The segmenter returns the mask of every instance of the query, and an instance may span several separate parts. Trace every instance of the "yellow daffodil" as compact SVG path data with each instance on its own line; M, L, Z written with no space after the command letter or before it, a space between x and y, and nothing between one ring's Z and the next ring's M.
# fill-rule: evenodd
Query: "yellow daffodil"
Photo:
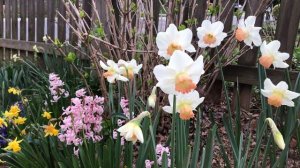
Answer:
M274 40L267 44L265 40L260 47L260 50L262 55L259 59L259 63L266 68L269 68L273 63L273 67L276 68L286 68L290 66L287 63L283 62L289 58L289 54L287 53L283 53L279 51L280 46L280 42L278 40Z
M3 149L7 150L11 150L15 153L19 152L21 150L20 143L23 141L21 140L17 141L17 138L15 138L15 140L8 143L8 146L5 148Z
M272 135L273 133L274 140L278 147L282 150L284 150L285 146L285 144L282 134L281 134L273 120L270 118L268 118L264 121L266 121L271 129Z
M168 94L188 93L195 89L197 84L200 80L201 75L204 74L203 66L203 57L201 54L194 62L193 60L190 56L185 53L181 51L175 51L170 60L169 64L166 66L162 65L158 65L155 67L153 72L158 82L156 86L160 87L162 91Z
M16 125L20 125L24 124L27 119L23 117L18 117L13 120L13 121Z
M276 107L280 107L282 105L286 105L292 107L294 106L294 102L291 100L300 96L300 94L295 92L290 91L289 92L287 83L283 81L280 82L276 85L275 86L269 78L267 78L264 82L264 89L261 89L261 91L262 95L268 98L268 104Z
M208 20L204 20L202 23L201 27L197 28L197 35L199 39L198 46L202 48L204 48L208 47L213 48L221 44L221 43L227 35L227 34L223 32L224 26L224 24L223 23L219 21L212 23Z
M118 63L118 64L120 68L120 72L121 74L129 79L133 79L134 75L139 73L140 69L142 68L142 64L137 65L137 63L135 59L130 60L132 61L127 61L127 62L123 60L119 60Z
M21 90L17 88L11 87L8 89L8 93L10 93L16 95L20 95L21 94Z
M6 126L7 128L7 123L4 119L0 117L0 127Z
M204 98L205 97L201 97L200 99L199 93L197 91L193 91L187 94L178 94L176 97L176 113L177 111L180 115L180 118L183 120L188 120L195 117L193 112L197 107L197 106L203 102ZM172 114L173 110L173 101L174 95L169 95L168 97L170 105L171 106L164 106L163 109L165 111Z
M55 128L56 124L54 126L52 123L49 125L44 126L45 137L50 136L48 135L53 136L57 136L59 132L60 131Z
M248 16L245 20L243 19L239 20L238 27L236 31L235 32L235 36L238 41L242 41L251 48L254 48L252 47L252 43L256 46L260 46L262 42L259 32L261 29L261 27L255 27L256 17L254 16Z
M52 112L48 112L46 111L42 114L42 118L43 117L49 120L50 119L52 118L51 113Z
M4 117L9 120L10 120L15 117L18 117L21 110L20 109L17 105L12 105L14 106L11 106L9 111L5 111L4 113Z
M127 141L132 141L134 145L137 141L138 139L142 144L144 141L143 133L140 127L140 124L143 118L147 116L150 116L150 113L147 111L143 111L145 112L140 113L137 117L133 119L118 129L117 131L121 133L119 134L124 137Z
M27 133L26 134L26 129L23 129L20 133L20 135L26 135Z
M194 47L191 43L193 36L193 34L191 30L187 28L188 29L181 30L179 32L177 28L174 24L170 24L168 28L167 27L166 32L160 32L158 33L156 38L156 42L158 49L158 55L168 60L172 56L174 52L178 50L181 51L195 52L196 51Z

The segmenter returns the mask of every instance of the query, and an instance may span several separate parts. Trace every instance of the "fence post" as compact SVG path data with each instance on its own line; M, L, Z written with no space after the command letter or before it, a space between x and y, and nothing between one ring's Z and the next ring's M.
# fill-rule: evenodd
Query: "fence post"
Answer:
M224 32L228 32L231 30L232 26L233 14L234 10L233 9L234 1L230 0L222 0L222 6L224 6L224 8L220 16L220 22L221 20L224 24ZM207 94L207 100L215 104L219 104L221 100L222 88L223 88L222 81L220 80L215 80L217 81L213 82L213 86L212 87L210 87L214 89L210 89L209 93L205 93ZM222 55L222 53L219 54ZM214 53L213 51L212 53Z
M252 85L244 84L239 84L240 105L241 109L242 109L247 112L250 110L250 105L252 94ZM255 66L257 61L258 47L252 47L254 48L250 50L243 55L238 59L238 64L241 65L251 66ZM260 0L250 0L252 1L247 1L246 8L246 17L250 15L254 15L255 14L257 9L258 9L261 2ZM257 16L255 26L259 26L260 27L262 26L264 13L261 13ZM236 94L237 93L233 94L236 95ZM236 88L235 91L236 93Z

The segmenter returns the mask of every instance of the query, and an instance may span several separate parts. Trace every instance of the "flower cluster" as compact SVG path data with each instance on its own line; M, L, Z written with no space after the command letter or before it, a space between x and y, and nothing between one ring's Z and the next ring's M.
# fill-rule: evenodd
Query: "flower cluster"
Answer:
M3 118L0 118L0 128L3 125L7 126L7 123L3 120L5 119L6 120L9 122L12 122L17 125L21 125L24 124L27 119L24 117L20 116L21 111L22 111L19 106L18 104L14 104L16 105L12 105L8 111L5 111L3 115L4 115L4 119Z
M119 60L118 63L116 63L112 60L108 60L106 65L104 62L100 61L100 66L107 72L103 73L103 75L107 80L110 83L115 83L115 80L125 81L125 82L130 80L134 78L134 75L139 73L140 69L142 68L142 64L138 65L137 64L136 60L133 59L130 61Z
M128 107L129 103L129 100L124 98L125 97L122 97L120 103L120 105L122 109L124 115L128 118L130 118L130 112Z
M104 98L96 96L94 97L90 96L86 96L84 90L80 90L76 92L77 97L71 99L72 105L68 106L64 111L62 115L63 118L62 123L60 126L60 130L59 137L60 141L65 142L69 145L73 144L73 145L77 146L83 143L83 138L89 140L93 140L93 142L98 142L103 138L99 135L102 129L101 122L102 124L102 118Z
M165 152L168 158L168 167L172 166L171 165L171 159L169 158L170 156L170 151L169 147L165 147L161 144L157 144L156 147L156 152L157 162L159 166L162 166L162 161L163 155ZM151 168L154 163L154 161L146 160L145 163L145 168Z
M17 88L11 87L9 87L8 92L9 93L16 95L20 95L21 94L21 90Z
M153 73L158 81L156 86L160 88L164 93L169 94L169 98L170 106L166 106L162 109L168 113L172 113L173 105L173 97L176 96L176 112L180 113L180 118L183 120L188 120L194 117L194 113L193 112L199 104L203 102L204 98L199 98L199 93L195 90L202 74L204 74L203 56L201 55L194 61L185 51L184 47L174 41L165 38L165 36L173 36L177 37L176 41L181 41L184 46L190 46L191 41L188 35L192 32L188 29L178 31L174 25L170 25L165 32L160 32L156 39L159 50L167 50L165 51L159 51L159 55L165 52L171 54L167 57L169 60L169 64L166 66L161 64L154 67ZM224 36L224 34L216 32L209 32L199 27L198 30L203 33L210 33L203 36L212 36L219 35ZM210 41L208 46L212 47L216 45L215 43L219 43L220 38L221 39L225 37L218 38L218 42L214 41ZM205 38L203 45L207 43L208 37L202 37ZM186 36L181 36L182 32L190 32L190 33L186 33ZM160 56L162 56L166 58L165 54ZM174 34L170 34L171 31ZM161 46L162 44L167 46ZM184 43L182 41L186 41Z
M53 73L50 73L49 76L49 82L50 84L49 89L51 93L52 98L51 102L57 102L61 97L62 96L67 97L69 96L69 92L67 91L63 88L64 84L64 83L57 74Z

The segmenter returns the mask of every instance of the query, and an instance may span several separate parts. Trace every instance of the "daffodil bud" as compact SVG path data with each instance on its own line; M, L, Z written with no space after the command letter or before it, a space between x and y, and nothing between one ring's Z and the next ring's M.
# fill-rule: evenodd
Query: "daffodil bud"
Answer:
M37 46L35 45L34 44L33 49L34 51L38 53L39 51Z
M148 105L153 108L155 107L156 99L157 95L156 97L156 86L154 86L152 90L151 94L148 98Z
M271 129L272 135L273 133L274 140L278 147L282 150L284 150L285 146L285 143L282 135L278 129L274 122L271 118L268 118L264 121L266 121Z

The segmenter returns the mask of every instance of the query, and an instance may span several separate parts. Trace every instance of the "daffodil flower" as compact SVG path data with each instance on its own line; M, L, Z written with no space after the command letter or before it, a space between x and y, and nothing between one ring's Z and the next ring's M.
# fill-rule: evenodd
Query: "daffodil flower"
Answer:
M21 144L22 140L17 141L17 138L15 138L15 140L8 143L8 145L5 149L4 147L4 150L11 150L15 153L19 152L20 150L21 152L20 142Z
M268 118L264 121L266 121L271 129L272 135L273 133L274 140L278 147L282 150L284 150L285 146L285 143L283 137L281 133L278 129L276 125L272 119L270 118Z
M193 91L187 94L178 94L176 97L176 112L179 113L181 119L184 120L188 120L195 117L193 112L197 107L200 104L204 101L204 97L202 97L200 98L199 94L197 91ZM164 106L163 109L164 111L172 114L173 110L173 101L174 95L169 95L168 98L170 106Z
M128 81L128 79L126 77L122 76L119 68L118 64L111 60L108 60L107 62L107 66L104 62L100 61L100 66L105 70L107 71L102 75L107 79L107 81L110 83L115 83L115 80Z
M254 16L248 16L245 20L243 19L239 20L238 28L237 29L235 33L235 36L238 41L242 41L251 48L253 48L252 46L252 42L255 46L260 46L262 42L259 32L261 29L261 27L255 27L254 24L255 26L256 17Z
M278 40L274 40L267 44L265 40L260 47L260 50L262 55L259 59L259 63L266 68L269 68L273 63L274 68L286 68L290 66L287 63L283 62L289 58L289 54L287 53L283 53L279 51L280 46L280 42Z
M203 57L201 54L195 61L188 55L182 51L175 51L171 58L169 63L167 66L161 65L157 65L154 69L154 74L158 82L156 86L160 87L162 91L166 93L167 94L175 94L182 93L184 94L190 92L195 89L197 84L200 80L201 75L204 74L203 66Z
M275 86L269 78L267 78L264 82L264 89L261 89L261 91L262 95L268 98L268 104L276 107L280 107L282 105L286 105L292 107L294 106L294 102L291 100L300 96L300 94L295 92L290 91L289 92L287 83L283 81L280 82L276 85Z
M179 32L177 28L174 24L170 24L168 28L167 27L166 32L160 32L157 34L156 41L157 46L159 50L158 55L163 57L168 60L173 55L174 51L178 50L183 51L194 52L196 51L194 47L191 43L193 36L192 30L188 29L189 28L180 31Z
M50 119L52 118L51 113L51 112L44 111L42 115L42 117L43 117L49 120Z
M44 130L45 136L46 137L50 135L51 136L57 136L59 132L60 131L55 128L56 124L54 126L51 122L51 124L44 126Z
M152 90L151 94L148 98L148 105L153 108L155 107L156 99L156 88L158 87L154 86Z
M0 117L0 127L6 126L7 128L7 123L4 119Z
M150 113L147 111L143 111L145 112L140 113L137 117L131 120L127 123L121 127L116 130L121 133L119 134L124 137L126 140L127 141L132 141L134 145L137 141L138 139L142 144L144 141L143 133L140 127L140 124L143 118L147 116L150 116Z
M142 64L137 65L137 63L135 59L131 59L133 60L127 62L123 60L119 60L118 63L118 64L120 68L120 72L121 74L129 79L133 79L135 74L138 74L141 68L142 68Z
M208 20L204 20L201 25L201 27L198 27L197 30L197 35L199 39L198 46L202 48L209 47L213 48L221 44L221 43L227 35L227 34L223 32L224 27L223 23L219 21L212 23Z

